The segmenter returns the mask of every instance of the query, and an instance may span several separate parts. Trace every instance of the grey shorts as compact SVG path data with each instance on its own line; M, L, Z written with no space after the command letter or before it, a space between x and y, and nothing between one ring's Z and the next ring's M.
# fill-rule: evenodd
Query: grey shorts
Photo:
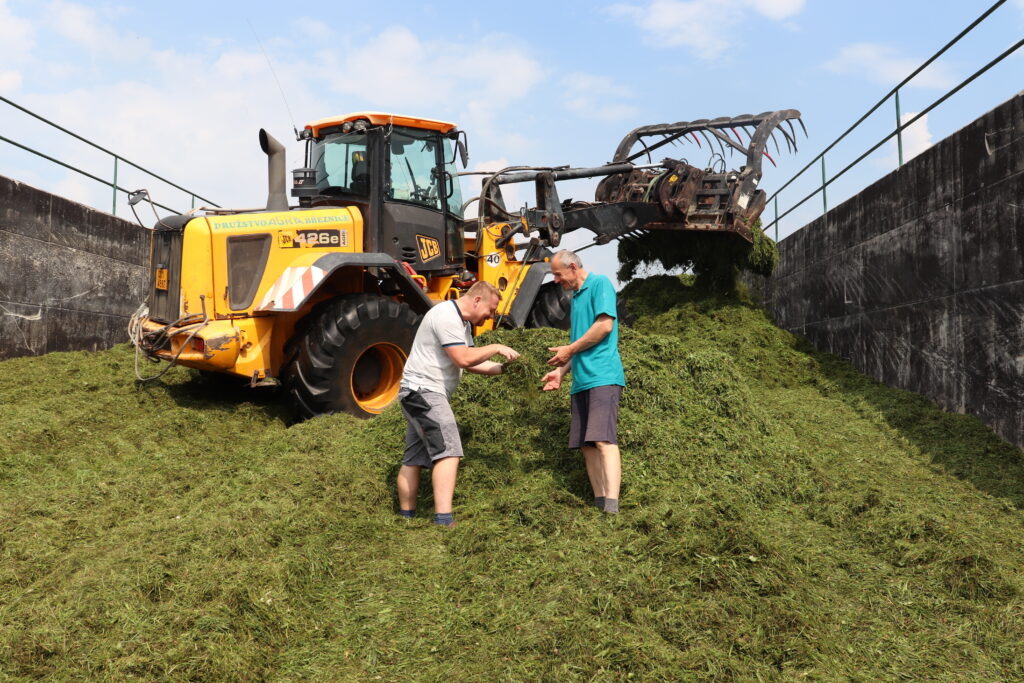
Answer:
M605 442L617 445L617 424L619 404L623 387L616 385L607 385L592 388L573 394L571 398L571 422L569 436L569 448L579 448L585 446L594 446L596 442Z
M411 391L403 389L399 395L399 401L408 424L405 441L404 465L432 468L434 461L450 457L463 457L463 451L460 437L454 415L447 398L443 393Z

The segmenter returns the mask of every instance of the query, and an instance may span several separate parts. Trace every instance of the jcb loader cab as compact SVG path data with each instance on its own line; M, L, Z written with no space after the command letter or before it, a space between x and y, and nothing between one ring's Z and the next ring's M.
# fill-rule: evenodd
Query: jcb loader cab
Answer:
M568 327L569 297L554 282L546 282L552 250L565 232L586 227L600 243L649 229L729 232L749 241L750 227L764 205L764 193L756 188L764 145L779 124L800 115L789 109L762 115L638 128L622 140L613 162L596 168L515 167L484 175L481 196L464 203L455 162L467 163L465 136L451 123L368 111L309 123L298 137L305 143L305 165L293 171L294 208L286 197L284 147L262 130L259 143L268 157L269 195L265 210L202 209L203 214L159 219L152 232L149 296L132 321L131 340L148 358L246 378L252 385L280 383L299 420L338 410L365 417L380 413L396 398L401 374L420 316L438 301L456 298L477 280L490 281L503 295L495 322L487 321L477 332L499 325ZM673 158L639 167L629 151L637 141L648 151L698 132L722 139L746 153L746 163L736 172L723 169L698 169ZM603 176L596 203L561 203L554 185L559 179ZM499 187L511 182L533 182L538 205L513 214L506 209ZM734 143L720 128L749 129L749 148ZM478 200L479 218L463 220L464 207Z

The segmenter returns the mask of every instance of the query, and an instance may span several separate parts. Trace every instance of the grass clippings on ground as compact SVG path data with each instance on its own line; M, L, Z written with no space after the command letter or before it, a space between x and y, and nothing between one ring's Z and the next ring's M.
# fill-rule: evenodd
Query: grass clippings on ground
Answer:
M405 426L396 407L370 422L336 414L287 428L282 408L271 395L214 388L182 368L151 385L136 385L127 346L100 353L65 353L0 362L0 678L74 680L540 680L1013 679L1024 675L1020 644L1024 638L1024 464L1020 454L971 417L943 413L919 396L886 388L769 323L762 311L737 296L706 297L668 276L634 282L625 291L638 325L620 333L628 384L619 419L625 471L621 514L610 518L593 509L580 456L567 449L568 394L539 392L549 347L565 341L565 333L551 330L501 331L487 336L524 352L503 378L467 375L454 401L467 451L456 495L456 529L432 526L426 477L416 518L408 522L395 515L394 485Z

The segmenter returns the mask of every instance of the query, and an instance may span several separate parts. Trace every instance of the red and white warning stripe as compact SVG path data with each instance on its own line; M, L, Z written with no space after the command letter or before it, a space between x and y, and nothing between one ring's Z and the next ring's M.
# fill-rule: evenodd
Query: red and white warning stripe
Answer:
M292 267L285 269L281 275L267 293L255 309L261 311L287 311L295 309L316 287L323 279L326 274L324 270L315 266L306 267Z

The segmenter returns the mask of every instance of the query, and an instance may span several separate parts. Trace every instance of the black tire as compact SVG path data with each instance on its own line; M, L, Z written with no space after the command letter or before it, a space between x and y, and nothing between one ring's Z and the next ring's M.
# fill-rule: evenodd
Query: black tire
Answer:
M550 282L541 286L525 324L527 328L549 327L565 330L570 329L570 318L572 302L572 295L556 283ZM616 304L619 325L632 327L635 322L635 316L631 315L627 309L625 298L619 293Z
M570 314L572 301L571 294L562 288L558 283L548 282L541 286L525 322L525 328L536 328L547 327L564 330L570 329Z
M307 324L301 325L288 346L289 353L281 375L284 391L297 419L302 420L333 412L346 412L364 419L380 413L396 399L404 365L413 341L420 319L408 305L380 295L364 294L348 294L332 300L313 312Z

